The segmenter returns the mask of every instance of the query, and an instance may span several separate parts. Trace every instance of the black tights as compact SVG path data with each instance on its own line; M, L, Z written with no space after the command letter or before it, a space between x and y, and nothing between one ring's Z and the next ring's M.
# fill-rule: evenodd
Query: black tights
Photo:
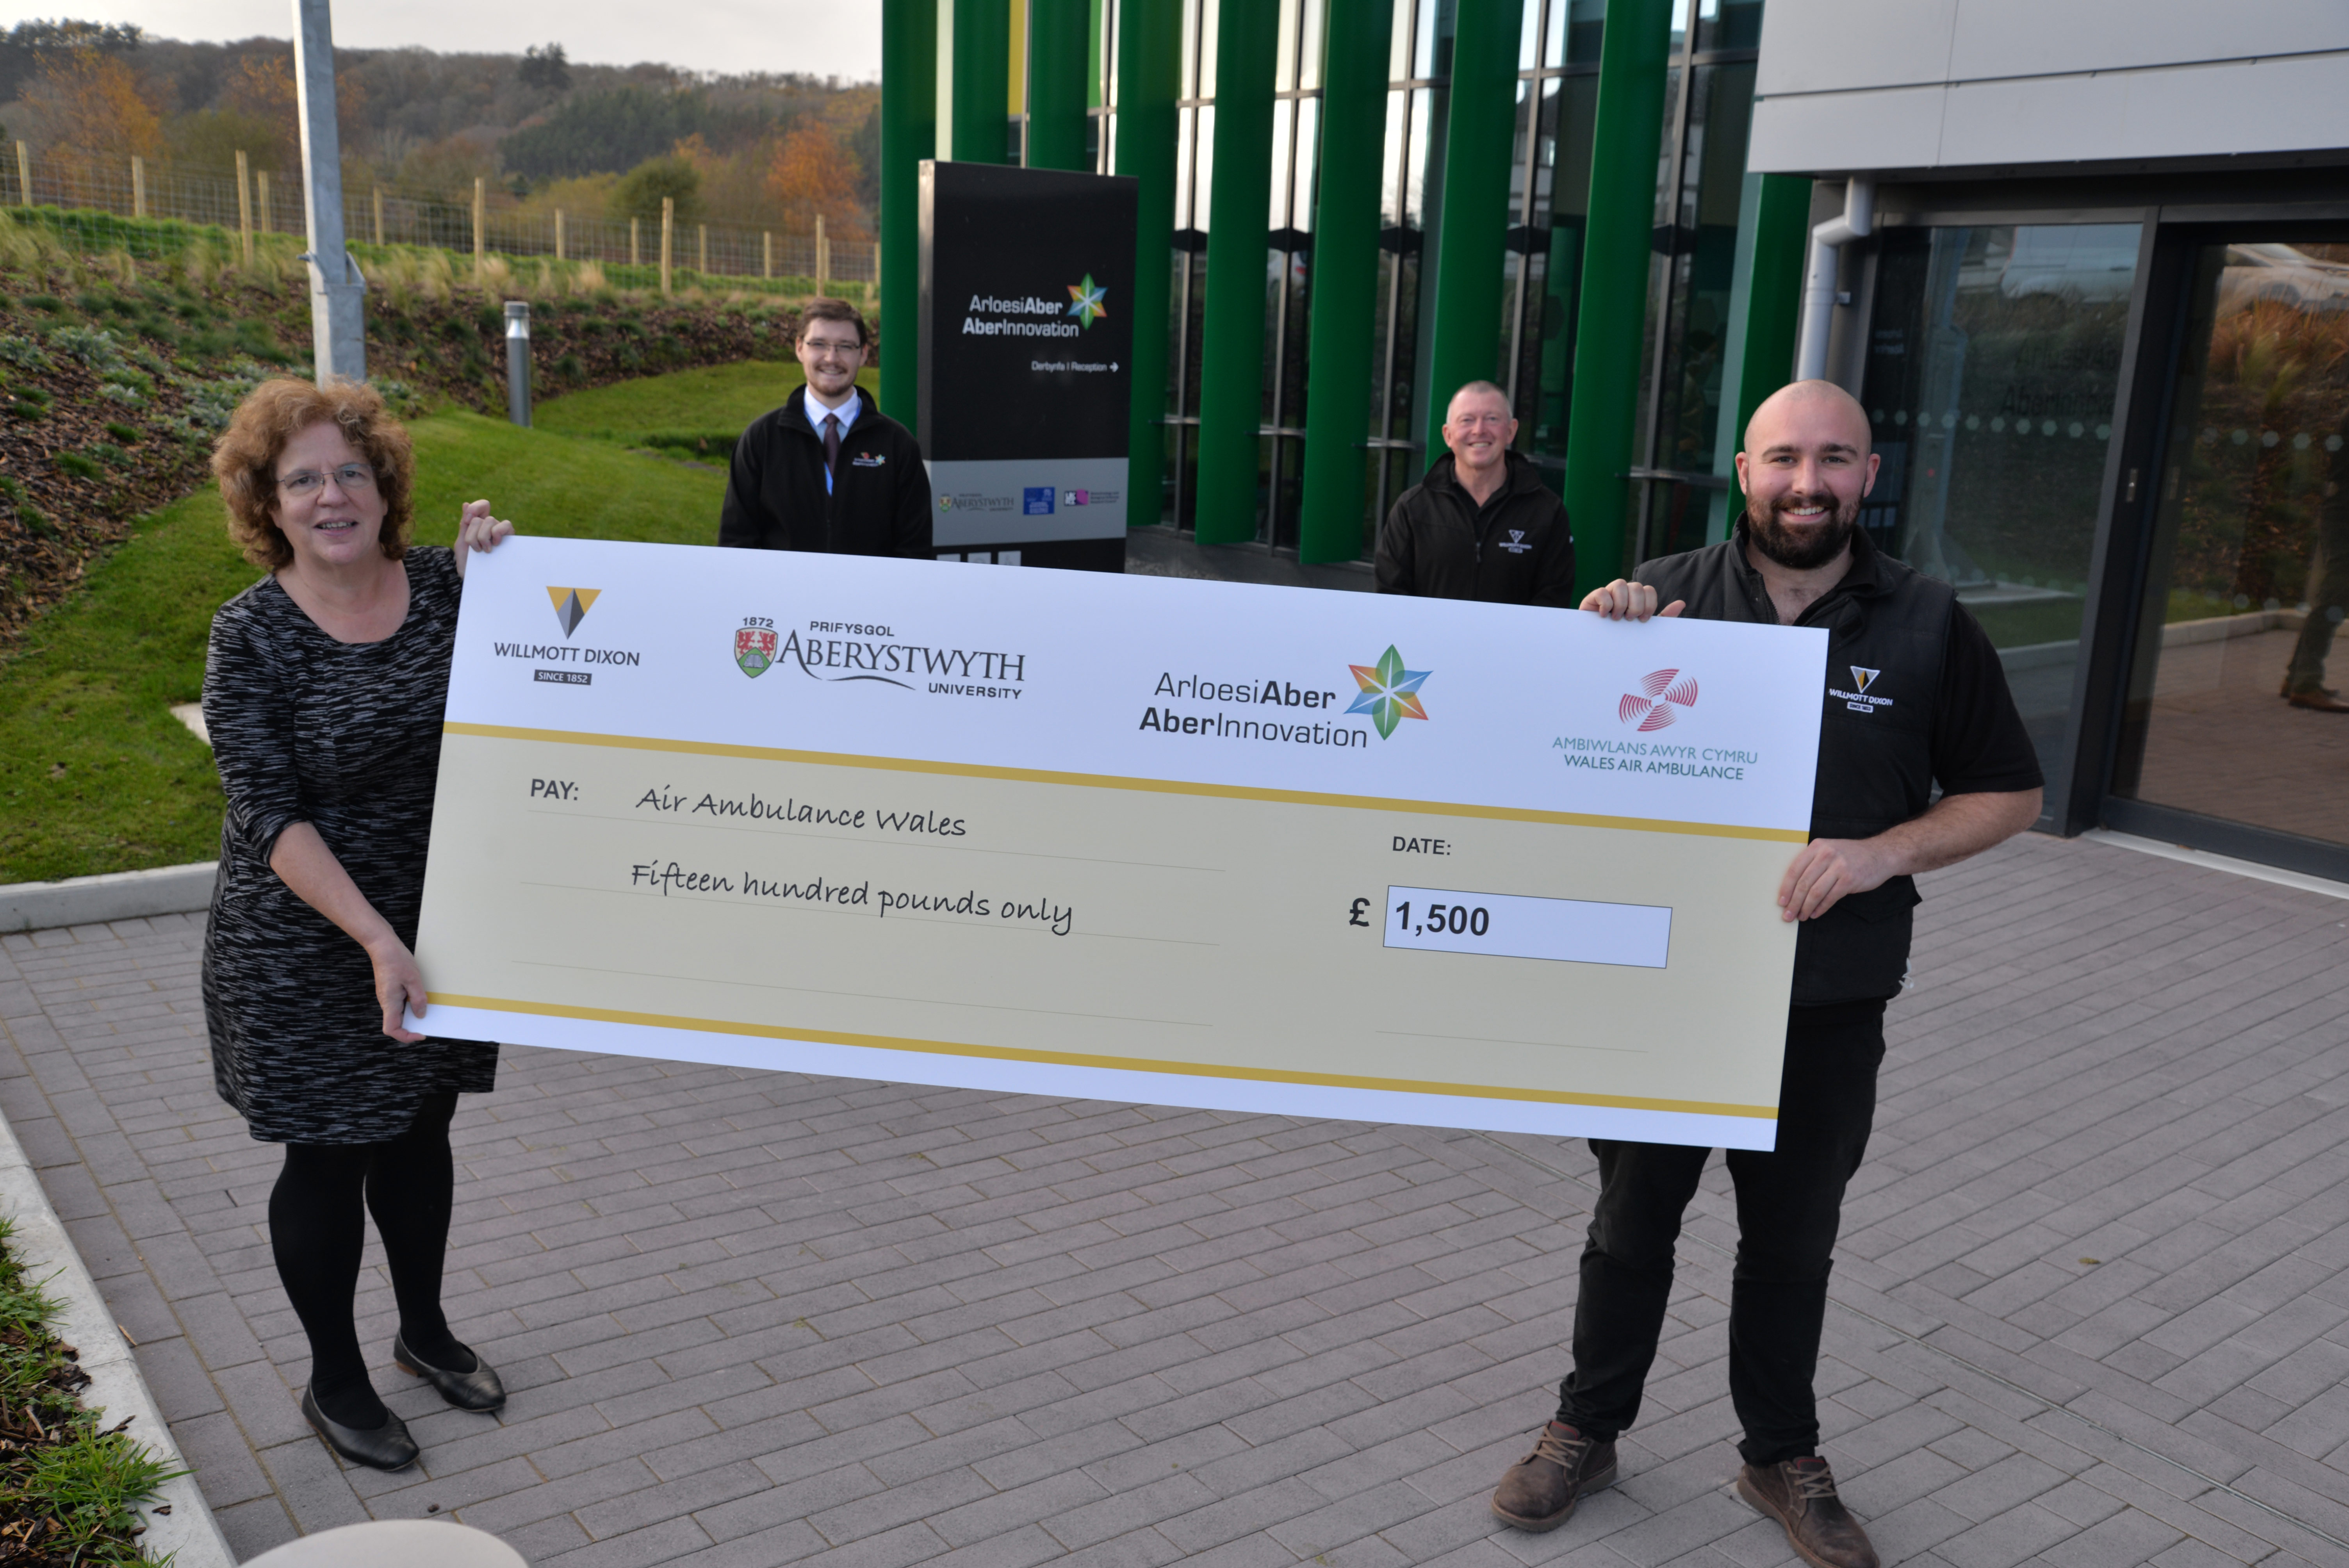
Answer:
M439 1368L471 1370L472 1354L451 1336L439 1299L452 1206L453 1161L448 1133L458 1099L452 1090L426 1097L409 1131L388 1141L357 1144L287 1144L285 1165L271 1195L269 1219L274 1255L285 1288L310 1342L312 1391L323 1413L339 1424L369 1429L382 1426L388 1414L371 1386L357 1337L353 1311L364 1245L362 1199L381 1236L400 1317L400 1333L410 1351Z

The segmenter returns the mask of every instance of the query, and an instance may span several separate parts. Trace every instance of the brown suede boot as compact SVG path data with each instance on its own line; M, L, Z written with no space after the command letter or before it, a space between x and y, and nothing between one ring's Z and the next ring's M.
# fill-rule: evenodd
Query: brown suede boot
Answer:
M1738 1492L1752 1507L1781 1522L1797 1555L1816 1568L1879 1568L1879 1560L1861 1526L1842 1503L1827 1462L1815 1455L1765 1466L1744 1465L1736 1481Z
M1572 1515L1582 1494L1611 1485L1618 1470L1614 1441L1595 1442L1568 1425L1553 1420L1537 1435L1536 1449L1506 1471L1491 1500L1492 1511L1501 1522L1527 1532L1541 1532L1556 1529Z

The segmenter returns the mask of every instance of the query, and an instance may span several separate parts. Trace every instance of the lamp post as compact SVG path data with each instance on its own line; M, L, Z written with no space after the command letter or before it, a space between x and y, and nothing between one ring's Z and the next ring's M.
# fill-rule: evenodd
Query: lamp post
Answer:
M526 301L506 301L504 306L509 415L512 423L527 428L533 425L530 307Z
M310 270L315 377L322 385L336 377L358 382L366 377L364 326L365 281L347 253L329 0L294 0L296 78L308 246L304 258ZM248 234L246 260L252 260Z

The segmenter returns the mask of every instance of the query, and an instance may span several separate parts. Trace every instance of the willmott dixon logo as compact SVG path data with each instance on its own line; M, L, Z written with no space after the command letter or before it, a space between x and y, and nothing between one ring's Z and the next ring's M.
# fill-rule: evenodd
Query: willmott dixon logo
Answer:
M1417 694L1421 685L1433 672L1407 670L1396 648L1391 645L1375 666L1349 665L1361 691L1347 712L1368 714L1382 739L1389 738L1404 717L1423 720L1429 717Z
M546 590L559 623L568 640L600 595L600 589L548 586Z
M1678 708L1693 708L1698 699L1698 684L1693 676L1682 677L1677 668L1667 668L1649 673L1640 680L1640 694L1624 694L1619 704L1619 718L1628 724L1637 721L1637 732L1645 733L1661 729L1676 721Z
M1088 328L1097 320L1104 318L1108 314L1102 302L1106 287L1095 285L1088 272L1080 284L1066 285L1071 299L1067 314L1079 319L1083 327Z

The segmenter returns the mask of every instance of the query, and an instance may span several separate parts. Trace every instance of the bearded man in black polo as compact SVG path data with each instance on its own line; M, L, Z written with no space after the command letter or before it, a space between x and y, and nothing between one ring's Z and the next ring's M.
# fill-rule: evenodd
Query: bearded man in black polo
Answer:
M1729 1325L1729 1387L1744 1432L1739 1494L1784 1526L1798 1555L1820 1568L1873 1568L1878 1560L1821 1457L1813 1382L1842 1198L1870 1134L1887 1003L1905 984L1917 874L1966 859L2029 827L2040 811L2042 777L1992 646L1951 588L1878 552L1855 521L1878 469L1865 413L1841 387L1811 380L1784 387L1754 412L1736 463L1747 506L1731 541L1652 562L1587 596L1581 608L1619 620L1669 615L1827 628L1830 638L1811 841L1793 860L1776 897L1782 920L1800 922L1775 1150L1728 1152L1741 1229ZM1572 1353L1557 1414L1497 1487L1491 1506L1502 1521L1528 1532L1556 1529L1583 1495L1616 1479L1616 1437L1634 1422L1664 1317L1680 1226L1709 1150L1593 1139L1602 1186L1581 1260Z

